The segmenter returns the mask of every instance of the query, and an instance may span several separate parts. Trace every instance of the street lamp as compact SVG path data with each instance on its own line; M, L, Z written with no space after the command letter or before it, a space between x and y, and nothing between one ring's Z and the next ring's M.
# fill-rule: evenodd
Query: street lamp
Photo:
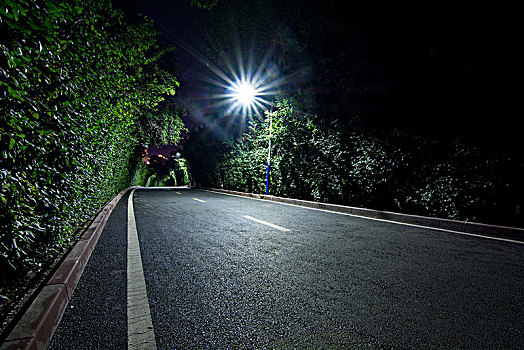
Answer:
M269 141L268 152L267 163L266 182L266 195L268 195L269 191L269 176L270 168L271 148L271 143L272 123L272 109L269 113L270 120L269 133Z
M256 104L261 100L258 95L260 93L254 85L249 82L244 80L238 83L234 83L230 88L233 92L232 96L236 102L242 105L244 110L250 110ZM271 147L272 118L272 110L269 113L270 120L269 133L269 141L267 162L266 181L266 196L269 192L269 175L270 169Z

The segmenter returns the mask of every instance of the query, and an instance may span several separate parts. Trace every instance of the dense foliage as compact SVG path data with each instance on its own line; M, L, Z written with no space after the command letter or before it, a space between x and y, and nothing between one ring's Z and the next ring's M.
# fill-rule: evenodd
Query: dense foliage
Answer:
M157 187L168 186L191 186L192 184L190 170L186 159L177 157L173 153L170 158L164 163L157 162L149 165L148 168L147 177L144 183L145 186Z
M190 0L191 5L200 7L205 9L210 10L217 4L218 0Z
M162 132L149 133L154 122L148 123L154 111L166 95L173 95L178 84L174 77L159 68L158 59L167 51L156 44L156 34L149 19L142 17L133 18L131 23L125 23L122 12L113 9L109 1L0 0L0 93L2 101L0 108L0 227L0 270L3 278L16 271L37 266L50 257L57 248L66 245L76 227L92 215L109 199L129 184L138 155L139 143L155 137L167 138ZM181 128L176 118L170 118L168 127L179 132Z
M397 130L383 133L342 132L336 123L327 123L320 118L300 112L291 97L278 102L276 110L271 113L272 136L270 194L274 195L438 217L511 225L520 225L516 220L515 211L522 189L517 178L524 175L523 159L495 152L486 147L468 145L462 139L446 140L432 139L417 133ZM254 118L250 120L248 131L234 141L208 143L208 151L216 150L214 158L206 160L191 158L193 167L197 165L201 171L195 173L198 182L211 186L256 193L265 193L266 169L269 138L270 115L268 111L264 120ZM207 145L201 141L189 146L202 153ZM207 130L201 130L199 134L205 134Z
M170 145L176 145L180 140L182 132L188 131L180 117L187 114L184 108L174 103L166 103L160 110L148 111L141 116L137 125L138 136L141 141L148 146Z
M378 7L364 2L293 0L289 1L226 0L218 2L212 10L201 14L201 23L209 45L208 57L225 72L247 70L247 74L259 72L279 83L278 88L282 97L273 117L270 194L331 202L410 213L509 225L523 225L524 187L520 179L524 177L524 152L520 144L520 132L510 105L511 93L501 78L514 62L499 54L513 32L509 27L515 21L505 21L505 14L479 4L474 6L456 5L451 12L445 5L427 12L418 4L390 4ZM223 135L228 129L220 126L231 117L216 111L192 135L188 144L189 158L197 183L259 193L264 193L269 121L252 118L244 136Z

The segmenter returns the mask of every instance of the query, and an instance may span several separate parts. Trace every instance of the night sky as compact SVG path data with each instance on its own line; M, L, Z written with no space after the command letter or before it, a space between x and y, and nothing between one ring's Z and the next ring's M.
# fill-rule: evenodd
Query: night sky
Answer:
M276 65L281 78L286 78L282 88L290 91L300 88L310 103L311 110L324 118L358 121L365 130L376 129L408 128L440 138L465 137L473 142L489 144L501 148L519 148L520 130L516 109L518 73L515 9L476 4L472 6L437 3L431 6L411 5L374 6L342 1L325 2L298 0L284 2L274 1L218 1L218 5L210 12L190 5L190 0L152 0L148 1L121 1L117 3L131 11L140 11L153 18L161 34L160 41L176 47L173 60L166 61L168 69L173 71L182 84L175 99L192 107L187 122L190 127L203 123L208 125L210 116L219 112L209 97L216 89L208 80L218 78L208 63L223 69L225 64L212 55L203 33L205 29L220 33L229 30L242 50L248 50L260 63L269 41L273 40L271 59L265 65ZM252 31L245 25L246 21L252 23ZM294 42L300 48L288 47ZM224 24L215 29L217 21Z

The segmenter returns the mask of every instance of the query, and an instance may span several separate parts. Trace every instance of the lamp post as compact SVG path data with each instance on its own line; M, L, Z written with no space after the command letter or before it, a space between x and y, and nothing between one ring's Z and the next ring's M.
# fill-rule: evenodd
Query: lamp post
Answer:
M272 109L269 114L270 121L269 132L269 140L268 145L269 143L268 150L267 164L266 181L266 195L268 195L269 191L269 180L270 168L271 148L271 144L272 124Z
M259 99L258 95L259 91L250 83L246 81L241 81L243 82L233 84L233 85L230 89L234 92L232 96L233 96L237 104L241 104L244 108L244 110L247 110L253 106ZM269 130L269 141L267 162L266 181L266 195L269 194L269 176L270 170L271 148L272 121L272 108L269 114L270 121Z

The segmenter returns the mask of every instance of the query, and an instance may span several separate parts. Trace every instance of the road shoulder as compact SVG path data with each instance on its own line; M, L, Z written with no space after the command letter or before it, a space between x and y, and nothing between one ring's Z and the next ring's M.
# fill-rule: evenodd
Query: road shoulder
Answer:
M524 244L524 229L515 227L501 226L430 217L384 211L340 205L273 196L269 195L248 193L223 189L209 188L200 188L198 189L214 192L251 198L276 202L284 204L306 207L311 209L328 211L375 220L420 227L430 228L442 231L492 239L505 241L513 243Z

